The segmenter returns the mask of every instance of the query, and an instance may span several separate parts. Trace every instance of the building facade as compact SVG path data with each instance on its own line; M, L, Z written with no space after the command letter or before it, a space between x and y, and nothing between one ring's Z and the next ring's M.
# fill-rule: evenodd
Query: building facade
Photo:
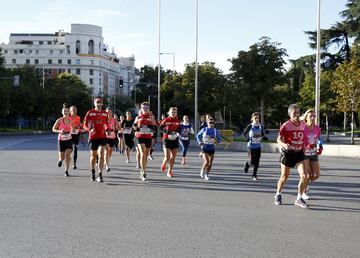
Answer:
M129 95L136 81L135 76L135 60L134 56L128 57L118 57L113 51L109 52L108 47L104 42L102 35L102 29L100 26L85 24L71 24L71 32L58 31L53 34L21 33L11 33L9 39L9 43L0 45L3 56L4 55L6 68L14 68L25 65L30 65L42 70L46 77L55 77L59 74L65 72L77 75L91 90L93 96L113 96L117 94Z

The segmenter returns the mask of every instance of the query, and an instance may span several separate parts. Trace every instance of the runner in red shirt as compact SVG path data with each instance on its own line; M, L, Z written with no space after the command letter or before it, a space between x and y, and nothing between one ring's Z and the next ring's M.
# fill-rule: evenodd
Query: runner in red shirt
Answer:
M76 163L77 161L78 151L78 147L80 138L81 130L81 121L80 116L77 115L77 110L76 106L71 106L69 110L70 110L70 114L69 119L72 121L74 128L73 132L71 133L72 137L73 151L73 169L77 169Z
M173 169L176 157L178 151L179 139L180 125L180 121L177 114L177 107L170 107L168 114L169 116L163 119L159 125L160 129L163 133L163 142L164 158L161 167L162 172L164 173L166 169L166 164L168 161L169 165L167 175L169 178L173 177Z
M303 150L305 137L304 133L305 125L304 123L300 121L300 110L296 104L291 104L288 109L288 114L290 119L281 126L277 140L278 144L281 145L282 149L280 161L281 163L281 175L278 181L277 187L277 191L275 197L275 205L281 205L282 203L281 191L290 173L290 169L296 166L298 170L299 174L298 194L294 204L303 208L307 208L308 206L304 200L302 199L302 195L306 187L306 182L308 176L305 169L304 158L304 154Z
M147 160L150 150L152 142L152 138L154 127L156 124L154 117L149 111L149 102L143 102L140 106L140 110L139 114L135 119L134 124L135 136L136 140L137 148L140 154L140 179L145 182L146 178Z
M104 151L106 143L106 136L107 122L108 116L106 112L102 108L103 103L101 98L94 98L94 104L95 108L88 111L84 119L84 129L89 132L89 146L91 154L90 158L91 174L91 180L95 182L95 166L97 154L99 157L98 169L99 175L96 180L99 182L103 182L102 174L104 163Z

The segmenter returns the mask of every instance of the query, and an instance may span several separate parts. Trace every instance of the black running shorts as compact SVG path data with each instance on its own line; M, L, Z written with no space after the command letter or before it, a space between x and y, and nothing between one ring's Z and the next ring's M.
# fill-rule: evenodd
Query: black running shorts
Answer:
M146 149L147 148L151 148L152 144L152 138L136 138L136 144L145 144Z
M286 166L292 168L294 168L298 163L303 161L304 159L304 152L302 151L295 151L282 149L280 158L280 162Z
M65 152L66 149L71 149L72 151L72 139L70 139L68 140L63 141L59 140L58 143L58 148L59 152Z
M89 140L89 149L95 151L93 150L98 150L99 146L105 146L106 144L106 139L91 139L93 140Z

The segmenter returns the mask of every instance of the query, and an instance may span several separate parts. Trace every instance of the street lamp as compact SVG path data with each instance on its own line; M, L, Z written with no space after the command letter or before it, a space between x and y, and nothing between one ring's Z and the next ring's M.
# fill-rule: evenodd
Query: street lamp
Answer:
M161 57L160 42L160 22L161 4L161 0L158 0L158 86L158 95L157 93L158 99L158 103L157 112L158 112L157 116L158 122L160 119L160 114L161 110L160 109L161 106L160 95L161 84L160 80L161 64L160 55Z
M316 62L316 78L315 97L315 108L316 118L316 122L319 126L320 122L320 32L321 34L320 25L320 11L321 3L320 5L321 0L318 0L317 17L317 43Z
M353 96L351 98L351 144L354 144L354 106L355 100Z
M195 121L194 122L195 128L195 132L199 131L198 130L198 86L198 0L195 0L195 108L194 113L195 111L194 117Z

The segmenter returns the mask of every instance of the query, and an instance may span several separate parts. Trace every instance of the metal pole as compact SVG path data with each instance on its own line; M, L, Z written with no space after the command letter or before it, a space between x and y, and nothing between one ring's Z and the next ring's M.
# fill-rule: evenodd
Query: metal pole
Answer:
M160 58L161 54L160 45L160 18L161 4L161 0L158 0L158 90L157 99L158 97L157 118L159 122L161 115L160 116L161 108L160 91L161 85L160 78L161 66L161 62Z
M175 53L171 53L173 54L173 71L175 71Z
M316 122L319 126L320 122L320 32L321 34L320 25L320 14L321 0L318 0L317 19L317 43L316 62L316 79L315 98L315 108L316 118Z
M194 109L195 117L194 115L195 123L194 121L195 128L195 132L199 131L198 130L198 121L199 123L198 114L198 0L195 0L195 111Z

